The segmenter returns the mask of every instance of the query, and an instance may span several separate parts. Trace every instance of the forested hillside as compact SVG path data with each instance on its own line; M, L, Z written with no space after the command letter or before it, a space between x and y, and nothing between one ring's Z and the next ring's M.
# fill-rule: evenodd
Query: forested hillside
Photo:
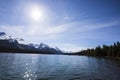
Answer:
M78 53L79 55L79 53L82 54L90 56L102 56L115 57L120 57L120 42L117 41L117 42L112 45L109 46L105 45L101 46L97 46L96 48L91 49L83 50Z

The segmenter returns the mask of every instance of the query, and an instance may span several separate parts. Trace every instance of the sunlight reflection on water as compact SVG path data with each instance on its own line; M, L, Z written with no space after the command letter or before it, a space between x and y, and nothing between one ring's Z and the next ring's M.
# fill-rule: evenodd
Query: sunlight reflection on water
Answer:
M28 61L25 66L26 68L26 70L23 77L25 80L36 80L37 75L35 73L36 66L34 65L36 65L35 61L37 60L37 55L35 54L30 54L31 58L31 59L28 64ZM33 69L34 69L34 70L33 71Z
M8 53L10 54L1 54L0 57L0 80L96 80L94 79L99 80L119 80L120 78L119 73L120 75L120 61L111 59L98 58L82 56L77 56L53 55L42 55L34 54L36 55L30 54L12 54Z

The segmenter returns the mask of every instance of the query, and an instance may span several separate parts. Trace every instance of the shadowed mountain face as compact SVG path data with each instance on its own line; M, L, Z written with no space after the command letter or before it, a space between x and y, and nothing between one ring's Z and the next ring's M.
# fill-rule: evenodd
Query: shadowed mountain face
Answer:
M39 46L37 43L38 47L35 46L37 45L31 44L26 45L28 44L22 44L18 42L18 40L10 38L8 39L0 39L0 52L19 52L23 53L21 52L26 53L40 53L51 54L55 54L62 53L62 51L58 48L54 48L50 47L47 45L43 43L39 43L41 44ZM5 34L1 33L0 33L0 37L2 37L7 34L3 33Z
M0 36L6 35L6 33L2 32L0 32Z
M55 53L62 53L62 51L58 48L57 47L55 48L50 47L47 45L43 43L40 43L39 47L37 48L46 52L50 52L48 51Z

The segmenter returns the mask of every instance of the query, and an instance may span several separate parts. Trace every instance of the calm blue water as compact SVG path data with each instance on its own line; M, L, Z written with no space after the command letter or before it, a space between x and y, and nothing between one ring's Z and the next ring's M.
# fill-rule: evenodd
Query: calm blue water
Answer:
M113 59L99 58L90 57L82 56L76 56L58 55L50 55L32 54L13 54L11 53L3 54L4 53L0 54L0 80L120 80L120 60Z

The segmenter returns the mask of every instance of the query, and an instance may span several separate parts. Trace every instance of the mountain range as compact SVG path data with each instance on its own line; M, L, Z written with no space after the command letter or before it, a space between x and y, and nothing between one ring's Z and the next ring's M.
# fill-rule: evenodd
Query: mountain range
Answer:
M2 39L0 39L0 52L9 52L20 53L18 52L23 53L34 53L49 54L60 54L64 52L62 51L58 48L56 47L57 48L53 48L49 46L48 45L43 43L38 44L34 44L32 43L28 44L18 43L20 42L16 39L10 38L12 37L8 38L4 38L4 40L3 37L7 34L3 32L0 32L0 36ZM19 39L22 40L24 39Z

